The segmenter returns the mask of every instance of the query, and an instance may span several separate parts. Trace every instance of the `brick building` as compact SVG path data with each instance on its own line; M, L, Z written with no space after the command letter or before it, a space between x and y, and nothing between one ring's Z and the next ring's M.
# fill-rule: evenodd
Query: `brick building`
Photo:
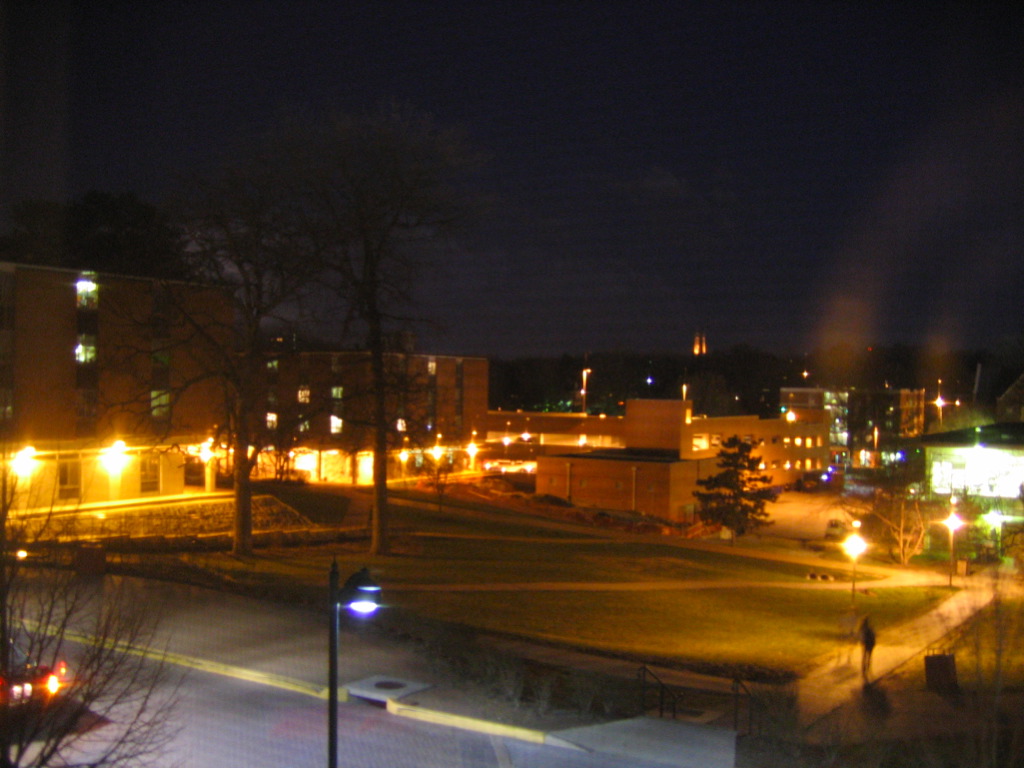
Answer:
M203 379L199 352L173 308L186 306L194 316L229 320L231 305L219 291L198 286L3 262L0 266L0 429L4 451L18 477L15 507L75 506L178 493L184 489L184 465L189 447L201 443L221 416L221 390L214 380ZM187 380L195 385L177 392Z
M301 351L270 362L272 371L267 400L267 428L274 434L273 447L262 460L259 472L265 476L297 476L306 480L370 484L374 428L370 353L362 351ZM489 366L484 358L389 352L385 355L386 403L390 456L389 476L397 477L403 473L414 474L425 465L424 451L440 446L454 467L466 461L465 449L486 426Z
M755 446L755 454L761 457L764 471L777 486L794 484L805 472L825 470L829 462L828 425L824 412L811 410L779 419L762 419L756 416L703 417L692 415L692 402L679 400L628 400L623 425L624 448L537 456L537 493L563 498L579 506L636 512L679 523L693 522L697 511L693 492L698 489L697 480L718 472L717 459L722 443L735 435Z

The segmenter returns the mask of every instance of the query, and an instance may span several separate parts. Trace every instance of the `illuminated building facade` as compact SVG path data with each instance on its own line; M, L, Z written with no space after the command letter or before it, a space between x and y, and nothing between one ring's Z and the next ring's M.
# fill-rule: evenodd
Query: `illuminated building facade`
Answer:
M850 465L848 392L821 388L797 388L785 387L780 389L780 408L783 414L790 411L800 414L819 412L823 413L828 427L828 441L830 449L830 466L844 468Z
M18 479L15 508L70 507L181 493L184 487L185 446L201 443L221 416L220 389L214 381L200 382L186 391L176 392L178 384L200 378L195 347L187 344L185 332L171 308L185 303L199 316L230 317L230 306L218 292L201 287L3 262L0 266L0 431L4 452Z
M881 389L851 389L848 394L850 449L853 467L877 468L887 464L906 443L924 434L925 414L925 389L912 389L885 388Z
M927 435L921 438L925 453L928 490L931 494L942 497L978 497L1011 501L1016 509L1024 480L1024 422L1002 422L995 424Z
M722 444L734 435L754 446L754 455L761 457L763 470L775 486L793 485L807 472L825 471L829 463L828 424L823 411L808 410L805 414L765 420L755 416L706 417L693 415L690 400L629 400L622 429L626 447L537 457L537 493L561 497L576 505L641 513L680 523L695 522L697 480L719 472L717 460Z
M780 393L780 405L783 411L804 412L808 410L824 410L829 426L829 441L832 452L831 463L838 467L854 467L877 468L887 463L886 459L907 442L923 434L925 415L925 391L893 388L836 390L821 388L781 388Z
M272 449L266 452L258 470L262 476L289 476L314 481L368 484L372 482L372 453L375 425L370 355L363 351L299 351L270 361L266 416ZM385 354L386 404L389 447L389 477L415 474L425 465L424 452L438 445L454 468L465 462L468 445L486 429L489 365L485 358L429 355L394 351Z

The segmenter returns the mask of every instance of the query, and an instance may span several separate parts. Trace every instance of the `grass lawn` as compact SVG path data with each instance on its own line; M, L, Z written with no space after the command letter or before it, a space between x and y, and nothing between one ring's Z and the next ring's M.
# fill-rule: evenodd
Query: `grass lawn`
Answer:
M365 543L295 549L260 550L254 558L241 560L227 554L207 553L190 556L192 563L248 583L290 588L322 600L332 559L338 559L343 577L366 564L385 588L385 601L405 616L422 616L481 629L571 644L635 658L709 668L752 667L785 673L800 672L812 659L842 644L841 620L850 608L849 588L805 589L809 565L689 547L674 541L618 535L477 505L469 509L427 503L420 506L396 505L392 510L393 554L371 558L365 554ZM880 630L925 611L949 593L944 589L876 588L858 596L858 610L869 615ZM344 515L345 504L335 496L291 488L289 502L306 513L303 496L319 509L317 516ZM836 575L841 585L849 583L847 570L819 561L812 570Z
M841 621L851 606L848 593L760 587L751 588L660 591L470 592L447 591L398 593L388 600L423 614L484 629L506 632L588 647L640 659L696 664L760 667L780 671L800 672L814 658L843 644ZM861 597L857 608L869 615L880 630L932 606L949 592L939 589L882 589L870 597Z

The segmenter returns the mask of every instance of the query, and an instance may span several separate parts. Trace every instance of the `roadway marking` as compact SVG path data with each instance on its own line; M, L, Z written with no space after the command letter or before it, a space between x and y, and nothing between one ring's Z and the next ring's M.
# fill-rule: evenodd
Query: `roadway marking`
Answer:
M297 693L324 700L329 698L328 686L315 684L281 675L167 651L157 651L147 648L141 648L118 642L114 645L114 649L120 652L135 655L178 666L194 669L211 674L242 680ZM33 621L24 622L51 635L60 634L63 639L80 644L96 646L102 643L94 636L67 629L62 630L52 626L45 626ZM339 701L347 700L347 689L342 686L339 690Z

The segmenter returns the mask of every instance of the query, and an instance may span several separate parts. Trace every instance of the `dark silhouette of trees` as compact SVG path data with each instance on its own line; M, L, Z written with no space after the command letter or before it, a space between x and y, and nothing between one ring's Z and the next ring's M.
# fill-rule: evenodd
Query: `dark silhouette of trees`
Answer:
M129 193L116 194L92 191L69 203L41 200L25 200L11 207L12 230L0 239L0 253L5 260L75 269L84 269L112 274L164 278L184 278L186 273L179 240L166 214L160 209Z

